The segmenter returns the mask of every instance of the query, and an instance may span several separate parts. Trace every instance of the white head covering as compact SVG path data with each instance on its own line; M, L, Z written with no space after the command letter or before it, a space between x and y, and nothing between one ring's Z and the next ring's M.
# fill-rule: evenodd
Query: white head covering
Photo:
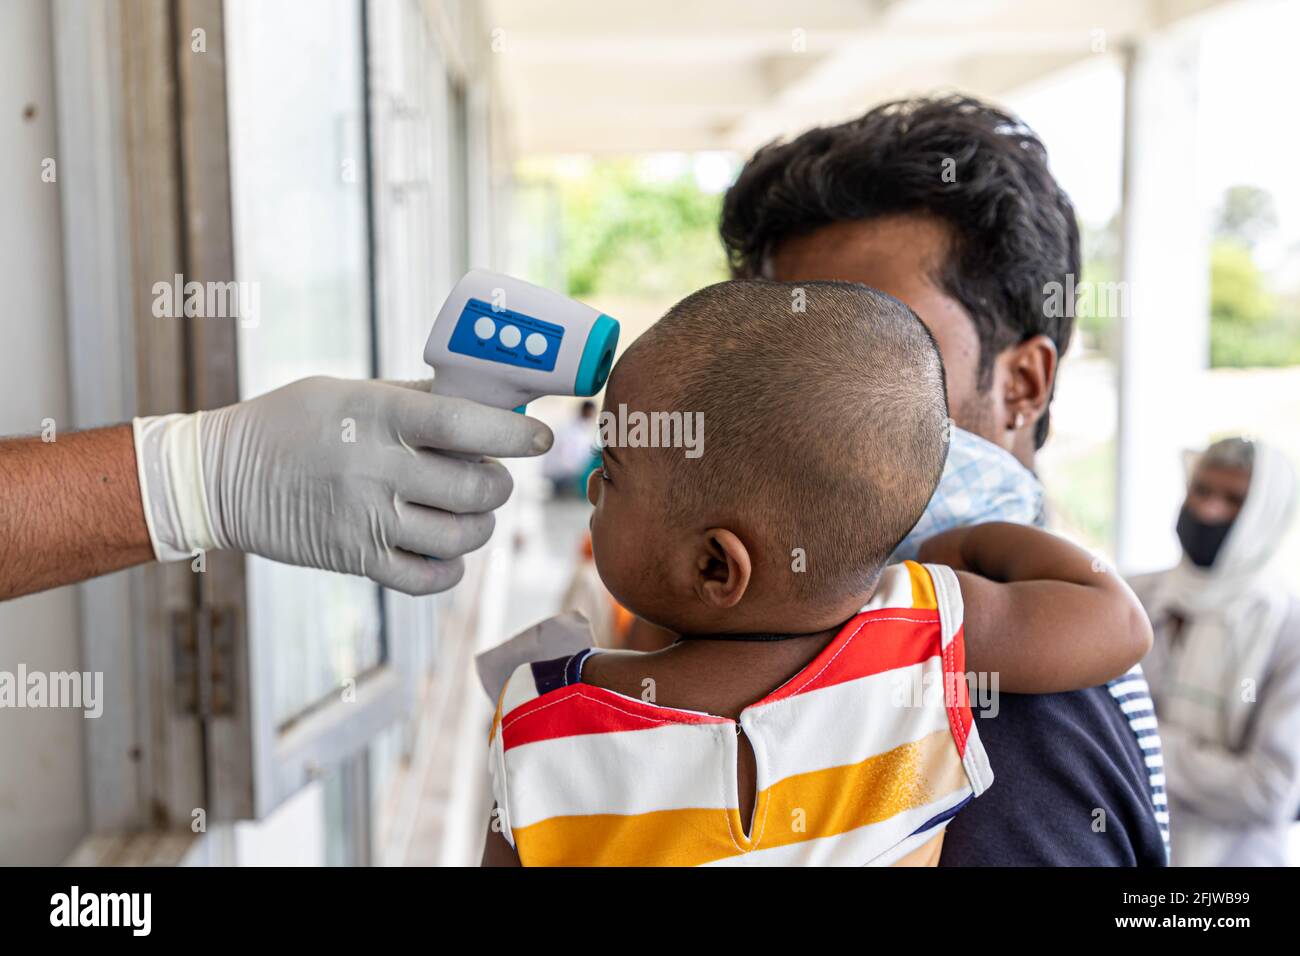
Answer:
M1297 476L1287 459L1273 447L1255 441L1248 494L1211 567L1198 568L1184 555L1179 565L1162 575L1146 604L1153 622L1173 610L1186 620L1178 646L1169 648L1169 663L1163 689L1160 721L1178 725L1204 739L1235 749L1241 740L1253 695L1247 692L1263 683L1264 671L1286 617L1289 599L1285 587L1269 566L1285 534L1295 506Z

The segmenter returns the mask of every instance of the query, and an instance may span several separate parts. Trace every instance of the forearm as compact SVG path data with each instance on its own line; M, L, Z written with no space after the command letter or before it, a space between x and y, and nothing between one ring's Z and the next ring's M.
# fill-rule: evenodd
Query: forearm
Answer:
M1278 740L1237 753L1206 741L1194 739L1175 726L1163 723L1160 728L1167 780L1167 788L1180 802L1201 815L1228 825L1271 825L1293 820L1300 797L1300 789L1294 739Z
M1293 820L1300 805L1300 635L1284 631L1277 651L1262 672L1257 698L1240 742L1233 749L1195 737L1171 719L1161 719L1159 728L1163 747L1168 792L1183 805L1206 817L1231 825L1273 824Z
M52 443L36 438L0 439L0 600L76 582L154 559L139 490L132 428L129 424L61 435Z
M938 538L952 536L960 564L952 564L958 570L965 570L996 582L1019 583L1038 581L1064 582L1091 587L1105 586L1109 577L1088 552L1044 530L1000 522L963 527ZM930 541L921 549L924 556Z
M921 547L923 561L948 564L958 571L965 605L965 636L968 664L973 670L999 673L1002 688L1013 692L1044 693L1078 689L1099 684L1126 671L1150 650L1151 632L1144 610L1119 576L1084 550L1045 531L1005 524L972 526L938 536Z

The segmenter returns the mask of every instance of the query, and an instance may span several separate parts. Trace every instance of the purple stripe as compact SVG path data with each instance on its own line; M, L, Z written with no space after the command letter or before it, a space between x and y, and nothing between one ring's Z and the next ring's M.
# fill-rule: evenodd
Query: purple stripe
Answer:
M566 670L571 658L567 656L546 661L534 662L530 664L533 678L539 696L543 695L566 685Z
M952 818L963 808L974 799L974 795L969 795L958 804L934 816L920 826L908 836L915 836L935 827L940 824Z

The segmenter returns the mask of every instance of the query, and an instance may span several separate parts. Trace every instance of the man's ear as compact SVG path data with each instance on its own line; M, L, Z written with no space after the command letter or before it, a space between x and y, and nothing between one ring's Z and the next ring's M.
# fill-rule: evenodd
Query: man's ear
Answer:
M1007 421L1000 423L1005 430L1016 431L1027 427L1031 431L1050 401L1055 374L1059 358L1055 344L1048 336L1040 334L1032 337L1004 352L1000 360L1003 369L1002 404Z
M736 535L727 529L713 528L705 532L695 559L694 584L697 596L707 607L719 610L729 609L737 604L746 592L752 575L752 565L748 550Z

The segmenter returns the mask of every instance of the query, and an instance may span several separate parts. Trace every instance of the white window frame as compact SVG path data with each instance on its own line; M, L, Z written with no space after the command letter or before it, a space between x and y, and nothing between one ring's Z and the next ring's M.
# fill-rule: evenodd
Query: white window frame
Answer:
M56 0L50 9L55 42L69 360L74 424L79 428L129 420L134 415L219 406L238 399L235 324L180 319L161 326L150 311L151 287L161 277L183 272L188 280L234 279L224 65L224 9L221 0L178 0L176 4L138 4L129 0ZM86 668L104 672L106 697L118 703L87 728L87 796L91 834L75 858L106 862L158 859L162 861L222 858L224 836L215 842L192 830L200 809L206 825L262 818L310 782L340 766L352 779L374 737L410 711L428 663L436 623L435 602L384 591L385 662L358 678L355 698L325 700L282 727L270 707L270 646L249 641L243 555L212 552L205 574L194 575L188 564L150 565L78 586ZM201 619L214 608L232 621L233 706L223 713L182 707L178 694L172 613ZM415 319L389 327L385 301L376 295L375 348L381 375L404 371L392 356L420 353L425 331ZM371 144L371 279L380 284L390 270L376 232L377 203L388 200L376 174L373 115L367 137ZM193 852L177 852L174 839L164 860L121 835L165 830L195 843ZM189 43L194 25L206 30L207 54L190 56ZM201 666L213 659L211 633L201 634Z
M229 765L229 754L250 750L252 802L249 815L260 820L309 783L343 767L347 761L362 753L372 739L408 711L413 697L412 647L417 636L409 625L409 599L384 591L380 599L385 656L379 666L357 676L354 699L346 701L334 694L310 706L285 724L278 721L272 705L274 654L271 635L244 635L249 659L247 670L249 692L248 738L213 740L221 749L209 748L210 767ZM365 85L367 157L369 269L373 355L378 356L386 319L374 291L379 280L375 231L377 192L373 169L374 133L371 105L369 26L372 4L356 0L361 15L362 73L356 80ZM214 101L210 109L226 110L225 75L206 77ZM218 143L207 129L203 147L222 150L227 159L224 175L229 197L228 137ZM227 779L237 799L242 766L236 765ZM247 594L241 590L239 603L246 622ZM228 200L221 221L229 227L230 209ZM233 250L233 238L228 235L223 240ZM433 606L425 604L431 618ZM209 31L209 50L214 41Z
M382 729L399 724L407 757L416 741L416 718L437 664L437 599L382 592L386 662L358 681L356 700L324 702L281 727L270 708L269 647L249 643L243 555L213 552L201 576L183 562L141 567L77 586L85 667L105 674L106 714L86 729L87 791L90 833L72 859L88 863L232 862L234 842L228 822L263 818L294 792L333 768L341 768L353 807L350 842L374 840L358 814L366 814L366 747ZM125 0L53 0L51 12L55 51L68 346L74 426L89 427L196 407L216 407L239 399L234 324L153 319L151 283L178 272L201 281L234 279L222 0L146 4ZM476 11L415 0L365 4L374 345L378 375L396 378L428 377L420 354L432 303L454 282L447 189L449 149L466 150L469 264L493 267L500 255L490 75L469 37L482 27ZM172 616L199 623L215 608L232 624L229 664L235 676L232 708L188 707L178 689L183 682ZM452 142L446 112L450 82L465 89L467 140ZM417 216L402 208L421 163L428 197ZM198 626L199 666L211 669L213 633ZM189 56L192 28L206 30L207 56ZM346 856L355 863L370 860L370 847L356 846ZM207 834L192 825L202 810Z

